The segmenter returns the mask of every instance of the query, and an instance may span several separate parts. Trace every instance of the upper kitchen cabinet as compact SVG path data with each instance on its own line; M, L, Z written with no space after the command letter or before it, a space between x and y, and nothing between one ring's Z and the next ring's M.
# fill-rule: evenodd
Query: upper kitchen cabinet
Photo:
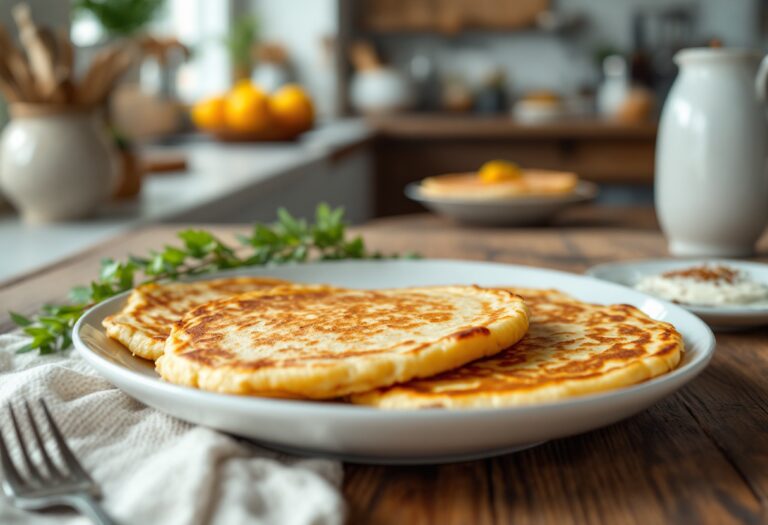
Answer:
M523 28L533 25L538 15L549 8L550 0L366 0L359 3L360 26L367 30L378 32L430 32L453 33L465 30L511 30Z

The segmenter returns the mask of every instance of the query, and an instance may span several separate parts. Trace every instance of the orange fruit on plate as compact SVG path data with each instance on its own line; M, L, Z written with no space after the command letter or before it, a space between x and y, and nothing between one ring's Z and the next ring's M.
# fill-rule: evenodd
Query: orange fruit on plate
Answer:
M299 86L294 84L290 84L282 87L269 97L269 104L271 113L277 127L280 129L293 134L297 134L308 130L312 128L314 121L314 107L311 99L307 93Z
M221 96L205 99L197 103L192 107L191 114L192 121L199 129L206 130L215 130L224 128L226 124L225 117L225 98Z
M501 182L513 180L521 178L523 174L522 170L516 164L502 160L493 160L485 163L479 170L478 175L483 183L491 184Z
M269 100L266 94L256 86L248 82L241 82L226 96L225 107L225 119L227 128L233 131L245 133L257 133L266 130L271 123Z

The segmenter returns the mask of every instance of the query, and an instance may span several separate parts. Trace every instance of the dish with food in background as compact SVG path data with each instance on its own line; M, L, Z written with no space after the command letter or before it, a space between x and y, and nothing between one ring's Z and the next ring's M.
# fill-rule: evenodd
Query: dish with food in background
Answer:
M598 192L596 185L580 179L575 173L569 172L535 169L524 169L509 161L495 160L487 162L476 172L449 174L430 177L406 187L406 195L435 212L469 224L500 226L530 225L545 222L567 207L593 200Z

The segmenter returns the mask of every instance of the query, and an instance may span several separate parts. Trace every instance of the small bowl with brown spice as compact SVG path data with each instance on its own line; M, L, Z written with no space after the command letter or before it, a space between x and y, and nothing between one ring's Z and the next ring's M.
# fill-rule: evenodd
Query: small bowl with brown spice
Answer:
M590 276L624 285L677 304L699 316L712 327L720 330L746 328L768 325L768 264L732 260L706 259L660 259L603 264L592 267L587 272Z

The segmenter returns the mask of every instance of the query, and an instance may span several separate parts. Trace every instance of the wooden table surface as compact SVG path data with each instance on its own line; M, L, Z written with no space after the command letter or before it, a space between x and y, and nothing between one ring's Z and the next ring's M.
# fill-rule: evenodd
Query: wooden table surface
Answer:
M689 524L768 523L768 330L762 329L746 332L717 334L718 348L710 367L688 387L637 416L600 430L544 444L531 450L486 460L425 467L346 466L345 489L352 523L517 524ZM359 229L371 247L389 251L417 250L425 256L512 262L579 272L598 262L665 256L664 243L649 212L626 212L614 209L596 213L593 209L563 216L556 227L517 229L462 228L424 215L376 221ZM92 278L101 258L141 254L170 242L178 226L156 226L132 232L42 270L0 284L0 310L13 309L31 314L43 303L64 299L67 289ZM215 227L225 237L248 227ZM760 252L768 254L768 239L762 239ZM0 331L11 328L5 318L0 323Z

